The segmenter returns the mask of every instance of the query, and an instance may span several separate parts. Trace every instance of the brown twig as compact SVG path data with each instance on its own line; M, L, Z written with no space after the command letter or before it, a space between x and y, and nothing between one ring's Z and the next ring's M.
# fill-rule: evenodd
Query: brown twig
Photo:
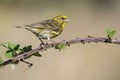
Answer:
M11 63L21 60L23 60L27 57L37 52L39 52L45 50L49 48L53 48L54 47L58 44L62 44L69 45L77 43L83 43L83 44L92 42L99 43L97 42L106 43L116 44L120 45L120 40L113 39L103 38L99 37L101 38L90 37L86 38L78 38L71 40L65 40L58 42L53 43L55 42L51 43L49 43L45 45L41 46L31 50L32 51L27 52L23 54L21 54L15 57L5 61L0 65L3 67Z

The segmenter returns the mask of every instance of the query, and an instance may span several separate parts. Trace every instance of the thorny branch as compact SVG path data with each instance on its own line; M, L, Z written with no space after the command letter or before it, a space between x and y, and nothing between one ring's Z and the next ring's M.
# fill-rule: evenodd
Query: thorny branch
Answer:
M89 38L78 38L71 40L65 40L58 42L49 43L45 45L37 47L38 48L33 49L30 51L23 54L21 54L13 58L7 60L2 63L1 66L3 67L11 63L18 61L23 60L27 57L37 52L41 52L39 51L43 52L41 51L46 50L49 48L52 48L56 46L58 44L64 44L69 46L69 45L77 43L83 43L83 44L92 42L99 43L97 42L106 43L116 44L120 45L120 40L113 39L109 38L111 39L107 38L98 37L100 38L91 37L87 37Z

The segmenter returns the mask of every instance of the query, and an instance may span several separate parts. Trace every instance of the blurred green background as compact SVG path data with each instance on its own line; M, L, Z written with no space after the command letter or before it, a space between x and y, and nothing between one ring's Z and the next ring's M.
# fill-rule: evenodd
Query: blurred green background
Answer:
M0 42L4 42L8 41L21 44L23 46L31 44L35 48L39 46L39 40L30 32L26 30L22 29L17 29L12 26L29 24L51 18L57 15L67 15L70 19L71 20L61 35L54 39L52 40L57 41L73 39L77 37L81 37L83 38L89 36L87 35L98 37L105 37L105 28L109 26L117 31L116 36L115 34L114 38L120 39L120 1L118 0L0 0ZM120 80L120 50L119 52L120 46L118 45L106 44L102 43L94 44L96 43L93 43L89 44L79 44L71 45L71 47L68 47L60 52L54 49L50 49L40 53L44 56L40 58L33 57L27 60L34 63L34 64L32 68L25 72L22 72L27 68L27 64L21 63L17 65L15 70L11 70L9 65L4 68L5 69L0 69L0 80L54 80ZM5 49L1 47L0 54L2 56L4 56L4 53L3 53Z

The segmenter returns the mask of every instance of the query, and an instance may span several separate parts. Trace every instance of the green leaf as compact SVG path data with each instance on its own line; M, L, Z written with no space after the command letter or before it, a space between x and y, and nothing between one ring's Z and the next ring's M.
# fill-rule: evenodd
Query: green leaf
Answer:
M32 45L27 45L29 46L26 46L21 49L19 49L20 54L23 54L24 53L32 50ZM31 57L32 55L28 56L23 59L27 59ZM16 52L17 52L17 51L16 50Z
M105 30L108 35L110 31L110 30L109 26L108 28L107 26L106 30Z
M22 54L23 50L21 49L19 49L15 51L16 53L21 54Z
M32 50L32 45L27 46L23 47L23 52L27 52L31 50Z
M115 35L116 31L114 30L112 30L109 35L109 37L113 37Z
M2 58L0 56L0 64L4 63L3 62Z
M40 57L43 55L39 54L39 52L35 53L34 52L33 56Z
M55 47L55 49L58 49L59 51L65 48L67 46L64 44L57 44Z
M16 65L14 64L10 64L11 69L14 70Z
M0 42L0 46L2 46L6 48L8 48L9 44L9 42L2 42L1 44Z
M116 31L108 27L109 28L106 28L107 37L110 38L114 36L116 32Z
M19 44L14 44L10 42L2 42L4 43L0 43L0 46L2 46L9 49L17 50L20 46Z
M5 57L8 58L12 58L16 56L16 53L12 50L7 50L5 53Z
M19 49L20 48L20 44L16 44L14 48L13 48L15 51Z

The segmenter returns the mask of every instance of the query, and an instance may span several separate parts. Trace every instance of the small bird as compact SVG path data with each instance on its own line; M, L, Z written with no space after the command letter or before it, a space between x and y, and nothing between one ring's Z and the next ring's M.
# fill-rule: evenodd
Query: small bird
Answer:
M24 28L30 31L36 35L39 39L41 42L41 44L43 44L45 43L41 40L44 39L48 39L49 40L58 36L59 35L60 35L67 23L68 22L71 20L66 16L64 15L59 15L51 19L45 20L44 20L41 22L33 23L29 25L24 25L23 27L21 26L14 26L17 28Z

